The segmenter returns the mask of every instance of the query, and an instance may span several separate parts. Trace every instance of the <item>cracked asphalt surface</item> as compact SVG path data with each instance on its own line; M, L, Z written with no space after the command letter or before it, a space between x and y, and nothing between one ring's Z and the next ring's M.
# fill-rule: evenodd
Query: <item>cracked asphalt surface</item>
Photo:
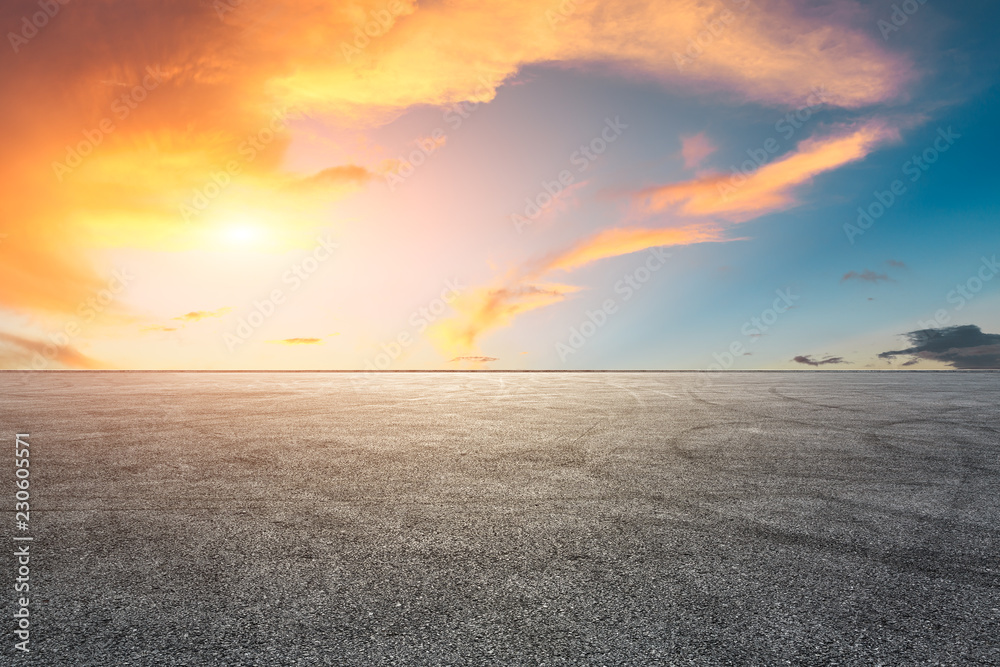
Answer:
M0 426L9 444L2 532L8 544L13 531L13 433L31 433L32 532L31 655L13 651L14 558L3 548L5 629L0 663L51 665L1000 665L1000 430L1000 373L919 372L679 373L408 373L368 376L338 373L5 373L0 374Z

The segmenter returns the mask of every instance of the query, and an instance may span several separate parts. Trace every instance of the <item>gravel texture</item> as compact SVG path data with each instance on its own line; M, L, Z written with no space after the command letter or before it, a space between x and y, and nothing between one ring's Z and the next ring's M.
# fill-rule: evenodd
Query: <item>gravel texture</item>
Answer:
M13 650L14 558L4 547L2 664L73 665L936 665L1000 664L1000 373L413 373L366 375L333 373L30 373L0 373L0 426L8 447L1 533L12 544L14 432L31 433L31 654Z

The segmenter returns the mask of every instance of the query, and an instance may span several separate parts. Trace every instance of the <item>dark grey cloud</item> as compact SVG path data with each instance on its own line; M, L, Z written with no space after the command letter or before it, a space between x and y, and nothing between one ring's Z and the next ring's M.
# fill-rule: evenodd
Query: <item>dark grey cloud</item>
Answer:
M913 331L903 334L910 344L909 348L884 352L879 354L879 358L892 360L899 356L912 356L904 365L911 365L920 360L931 360L946 363L957 369L1000 369L1000 334L983 333L979 326L972 325L957 326Z
M887 265L894 268L904 268L902 269L908 268L907 263L898 260L889 259L886 262Z
M824 365L839 364L851 363L838 356L835 357L831 356L821 360L816 360L812 358L812 355L801 355L793 358L792 360L798 363L816 367Z

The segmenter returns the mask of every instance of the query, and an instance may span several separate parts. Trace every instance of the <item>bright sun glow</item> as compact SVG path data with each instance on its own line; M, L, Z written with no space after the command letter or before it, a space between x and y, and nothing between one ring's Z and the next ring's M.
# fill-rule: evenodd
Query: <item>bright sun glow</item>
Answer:
M256 227L245 225L240 225L227 228L225 235L228 240L235 243L249 243L258 240L261 235L261 231Z
M239 219L228 223L219 230L220 239L228 246L233 247L242 247L259 244L264 241L267 235L264 226L255 221L246 219Z

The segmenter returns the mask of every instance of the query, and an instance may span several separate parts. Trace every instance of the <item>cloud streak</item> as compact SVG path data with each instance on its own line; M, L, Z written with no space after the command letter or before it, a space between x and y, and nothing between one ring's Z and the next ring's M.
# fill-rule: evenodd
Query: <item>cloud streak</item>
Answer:
M709 219L740 223L774 211L787 209L799 203L794 191L819 175L864 158L880 145L899 140L899 130L881 118L855 126L841 127L827 134L803 140L794 150L772 162L765 164L748 176L736 179L732 174L709 173L687 181L647 188L635 193L633 199L637 212L642 215L669 213L684 219Z
M5 366L22 366L34 368L45 368L50 361L67 368L80 369L103 369L109 366L82 353L71 345L56 345L50 342L43 340L32 339L17 335L4 332L0 332L0 342L8 344L8 349L0 352L0 362Z
M796 356L791 360L797 363L814 367L818 367L826 365L834 365L851 363L838 356L828 356L827 358L819 360L813 359L811 355L799 355L801 356Z
M482 355L468 354L477 349L479 339L488 332L510 325L514 318L522 314L560 302L580 288L574 286L550 283L535 284L514 280L507 286L481 288L465 292L457 297L451 304L455 314L432 325L428 330L428 337L442 353L457 357Z
M507 324L519 313L560 302L567 292L561 292L558 298L532 301L529 308L520 308L522 291L534 281L554 272L571 272L597 261L657 247L671 247L734 240L725 233L729 227L777 210L783 210L799 204L794 191L817 175L863 158L882 143L899 140L898 131L883 120L873 120L854 126L843 126L826 135L805 140L788 154L753 173L736 189L730 181L730 176L715 173L702 175L688 181L645 189L632 194L633 206L639 217L668 216L670 224L664 227L615 226L595 233L562 250L526 263L514 271L515 278L507 281L502 289L478 292L482 302L458 314L458 323L449 321L446 327L454 327L453 335L438 337L454 346L444 348L453 353L466 353L476 350L478 341L485 333Z
M685 169L693 169L697 167L709 156L718 150L717 146L709 140L705 133L702 132L695 135L683 137L681 138L682 148L681 152Z
M851 271L847 273L841 278L841 282L845 282L854 280L873 283L877 283L881 281L890 282L894 281L885 273L880 274L870 270L864 270L863 272Z
M187 323L200 321L204 319L220 317L232 311L232 307L225 307L212 311L192 311L172 319L177 320Z

